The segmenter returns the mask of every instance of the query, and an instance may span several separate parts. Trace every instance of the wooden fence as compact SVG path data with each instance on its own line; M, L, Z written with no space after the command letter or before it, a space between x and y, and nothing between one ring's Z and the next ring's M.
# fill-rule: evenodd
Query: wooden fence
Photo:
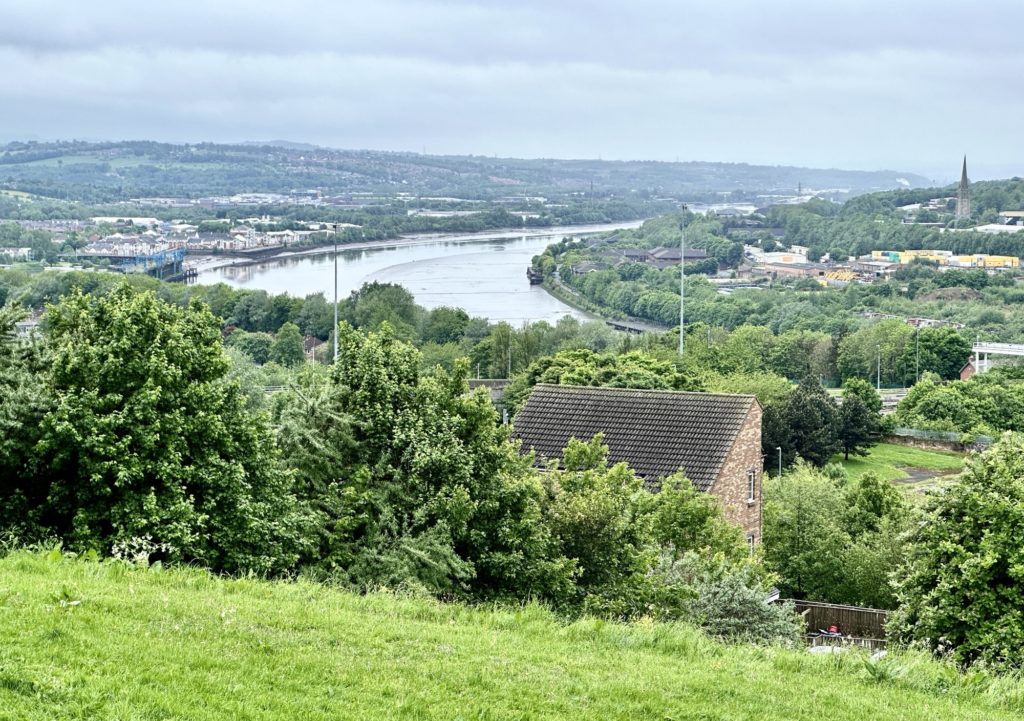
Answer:
M827 630L831 626L837 626L844 642L876 648L885 646L885 625L888 619L889 611L884 610L825 603L793 600L795 610L804 618L808 634L816 637L819 630Z

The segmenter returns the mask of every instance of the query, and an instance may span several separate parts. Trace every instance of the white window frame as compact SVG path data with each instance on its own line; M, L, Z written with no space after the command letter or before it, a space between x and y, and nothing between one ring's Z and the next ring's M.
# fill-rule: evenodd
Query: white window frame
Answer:
M747 500L748 504L752 504L756 502L756 471L752 469L747 471L748 494L748 498Z

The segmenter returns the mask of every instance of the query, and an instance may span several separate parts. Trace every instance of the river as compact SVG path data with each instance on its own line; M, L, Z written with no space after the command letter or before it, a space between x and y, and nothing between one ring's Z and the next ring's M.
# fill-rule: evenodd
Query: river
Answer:
M551 296L542 287L529 285L525 272L530 260L547 246L567 236L577 236L640 226L638 222L604 225L560 227L531 232L515 231L495 231L478 234L410 236L393 241L340 248L338 254L338 295L342 299L365 283L375 281L401 284L413 294L418 304L428 308L450 306L463 308L472 316L482 317L494 322L504 321L519 327L522 323L543 320L553 323L566 315L586 320L592 317ZM329 300L333 293L333 251L318 249L313 252L288 254L249 264L205 268L199 272L198 282L204 284L223 282L235 287L261 289L277 294L286 292L299 297L322 291Z

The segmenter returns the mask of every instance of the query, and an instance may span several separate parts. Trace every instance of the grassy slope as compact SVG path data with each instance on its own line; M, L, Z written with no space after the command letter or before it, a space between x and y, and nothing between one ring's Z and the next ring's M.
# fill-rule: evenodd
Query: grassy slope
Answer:
M883 479L897 481L905 479L909 476L903 469L911 468L935 471L939 474L957 472L963 468L965 457L961 454L923 450L901 445L881 443L870 450L867 456L851 456L847 462L843 460L842 454L837 455L834 460L843 464L853 479L869 472L874 472Z
M591 719L1011 719L1024 708L1019 685L974 687L946 674L942 693L920 685L921 669L937 667L923 661L899 680L872 682L859 656L822 657L803 652L720 645L687 628L652 624L629 627L590 620L562 626L541 608L527 607L518 612L482 610L381 594L360 597L309 584L214 579L197 570L146 570L19 552L0 560L0 717L7 719L514 719L586 718Z

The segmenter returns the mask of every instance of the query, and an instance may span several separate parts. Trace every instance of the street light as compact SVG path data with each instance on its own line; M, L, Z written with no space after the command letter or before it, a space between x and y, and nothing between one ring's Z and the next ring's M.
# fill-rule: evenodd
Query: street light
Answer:
M920 326L916 327L915 340L915 350L916 354L915 369L915 384L920 381L919 367L920 355L919 346L919 342Z
M877 347L876 385L876 391L880 394L880 343Z
M334 308L333 313L333 335L334 339L333 344L333 362L337 363L338 355L338 244L337 231L338 227L338 223L331 224L333 229L334 249L334 300L333 304Z
M680 300L679 355L683 357L685 350L685 230L682 220L680 220L679 228L681 233L680 248L681 253L680 262Z

